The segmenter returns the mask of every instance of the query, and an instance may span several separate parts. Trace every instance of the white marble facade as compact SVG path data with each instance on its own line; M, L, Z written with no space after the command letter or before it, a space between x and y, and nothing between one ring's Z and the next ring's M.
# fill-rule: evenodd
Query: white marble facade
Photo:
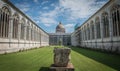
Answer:
M109 51L113 52L120 53L120 0L111 0L107 3L100 9L94 14L86 21L72 33L72 38L70 38L74 40L71 41L72 45L76 46L87 47L87 48L100 49ZM78 42L75 42L76 41Z
M43 30L33 21L17 8L7 0L0 0L0 54L8 53L23 50L34 48L36 47L47 46L49 45L49 37L48 33L47 33Z
M69 33L49 33L49 45L60 45L60 41L61 41L61 45L67 46L71 45L71 34Z

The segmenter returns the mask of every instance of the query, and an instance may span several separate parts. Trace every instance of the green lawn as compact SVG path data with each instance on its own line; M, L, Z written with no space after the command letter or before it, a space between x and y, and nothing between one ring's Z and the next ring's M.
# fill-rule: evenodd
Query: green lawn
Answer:
M0 55L0 71L50 71L48 70L50 66L53 62L53 51L54 47L52 45L51 47L47 47L36 49L26 51L22 52L8 54L4 55ZM120 71L120 56L116 55L109 54L95 51L90 50L86 49L79 48L73 47L71 47L72 50L71 55L71 61L73 64L75 68L75 71Z

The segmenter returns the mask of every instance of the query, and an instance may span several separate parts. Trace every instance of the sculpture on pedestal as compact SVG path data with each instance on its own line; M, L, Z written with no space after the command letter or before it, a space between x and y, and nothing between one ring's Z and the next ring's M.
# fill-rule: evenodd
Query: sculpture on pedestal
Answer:
M71 62L70 64L70 55L71 49L69 48L54 48L54 64L52 64L52 66L50 68L51 71L74 71L74 67L73 66Z

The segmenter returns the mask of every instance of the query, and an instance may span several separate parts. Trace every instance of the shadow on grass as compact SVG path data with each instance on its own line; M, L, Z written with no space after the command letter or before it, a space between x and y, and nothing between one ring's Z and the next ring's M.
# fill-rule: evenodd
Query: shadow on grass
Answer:
M40 67L39 71L50 71L49 67Z
M117 70L118 71L120 71L120 55L110 54L97 51L88 49L81 48L75 47L70 47L72 50L77 52L87 57L99 62L104 64L108 66Z

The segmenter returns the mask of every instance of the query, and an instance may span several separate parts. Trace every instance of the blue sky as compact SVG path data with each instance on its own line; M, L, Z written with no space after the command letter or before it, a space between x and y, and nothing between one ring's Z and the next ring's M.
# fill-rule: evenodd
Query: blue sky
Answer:
M54 33L55 31L56 26L58 25L60 21L61 21L64 26L65 26L67 34L68 33L72 33L74 30L74 26L77 24L81 25L83 23L92 15L99 9L107 2L109 1L107 0L10 0L13 4L28 16L34 21L43 29L47 32L50 33Z

